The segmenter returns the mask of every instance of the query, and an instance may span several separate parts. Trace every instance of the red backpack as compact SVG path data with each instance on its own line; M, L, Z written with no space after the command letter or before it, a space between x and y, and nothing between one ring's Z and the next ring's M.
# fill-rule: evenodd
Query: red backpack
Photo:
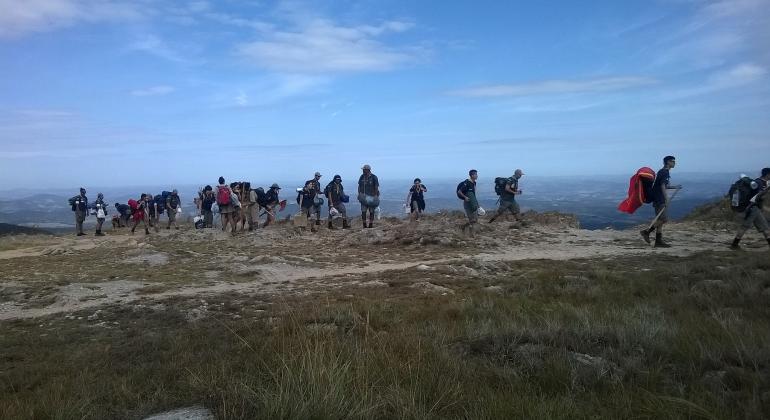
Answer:
M136 211L139 207L137 200L131 199L129 201L128 199L128 204L132 211Z
M231 191L229 187L225 186L219 186L218 189L216 201L219 206L226 206L230 204L231 200Z

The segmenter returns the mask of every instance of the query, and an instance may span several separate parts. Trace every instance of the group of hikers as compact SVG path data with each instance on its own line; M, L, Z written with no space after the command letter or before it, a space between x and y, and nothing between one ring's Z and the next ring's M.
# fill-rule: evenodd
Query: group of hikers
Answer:
M252 188L251 182L235 182L228 184L220 176L216 187L208 185L200 189L194 202L198 215L194 220L196 228L214 228L214 213L220 214L223 231L236 233L238 229L252 231L259 228L260 217L266 215L266 221L261 227L267 227L276 220L276 214L286 206L286 201L279 198L281 187L274 182L266 192L262 187ZM670 171L676 167L676 157L666 156L663 160L663 168L656 172L644 167L632 178L628 198L618 208L631 214L644 203L651 203L656 215L649 227L640 231L643 241L657 248L667 248L672 246L663 239L664 225L668 222L671 199L682 186L670 183ZM321 183L322 175L317 171L297 192L296 199L300 212L294 220L305 220L313 233L322 225L322 207L326 204L328 217L327 224L329 229L336 229L333 219L342 218L342 229L351 229L347 211L349 197L345 192L340 175L335 175L324 188ZM138 200L132 199L126 204L115 203L116 214L113 218L113 227L131 226L131 233L141 223L147 235L150 227L160 231L160 215L167 213L166 229L179 229L176 219L181 212L181 200L176 189L156 195L142 193ZM730 188L731 207L739 216L740 224L731 248L740 249L739 243L746 232L753 226L762 233L770 246L770 228L762 210L764 197L769 190L770 168L763 168L759 178L743 177ZM358 181L357 197L361 207L361 219L364 230L373 228L380 203L380 184L370 165L364 165ZM505 214L511 214L516 221L520 221L520 207L515 198L524 192L518 186L524 172L517 168L511 177L496 177L494 183L495 192L499 197L497 209L488 220L490 224ZM458 184L456 194L462 202L467 221L460 228L474 237L479 218L487 213L479 204L476 194L478 171L473 169L468 172L468 178ZM77 236L83 236L83 222L90 212L97 217L96 236L103 236L102 227L108 212L103 195L99 193L95 202L90 204L86 196L86 190L81 187L79 195L69 199L75 216ZM426 207L424 194L429 190L417 177L408 191L404 206L412 221L418 222ZM655 232L654 244L650 237Z

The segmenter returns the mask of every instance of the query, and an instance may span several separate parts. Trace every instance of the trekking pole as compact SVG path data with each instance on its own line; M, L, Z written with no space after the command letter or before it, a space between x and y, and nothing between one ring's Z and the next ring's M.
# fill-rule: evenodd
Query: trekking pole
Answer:
M655 218L653 220L648 228L648 230L652 228L658 220L664 211L667 209L668 203L657 213L657 214ZM681 189L681 188L675 191L669 199L668 202L672 201L676 196Z

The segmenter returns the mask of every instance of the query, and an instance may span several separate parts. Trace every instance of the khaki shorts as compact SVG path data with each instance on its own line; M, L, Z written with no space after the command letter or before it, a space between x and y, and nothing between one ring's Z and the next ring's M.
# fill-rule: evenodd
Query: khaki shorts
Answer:
M741 227L748 230L753 226L760 232L767 232L770 228L767 220L762 210L758 207L752 206L751 208L744 212L736 214Z

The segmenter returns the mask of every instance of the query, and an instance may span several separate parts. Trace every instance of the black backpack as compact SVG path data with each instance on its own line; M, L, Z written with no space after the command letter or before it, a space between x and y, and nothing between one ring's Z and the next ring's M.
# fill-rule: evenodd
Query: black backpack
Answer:
M496 195L501 196L506 190L506 185L511 182L511 178L497 177L496 177L494 181L494 188Z
M749 177L743 176L732 184L728 193L728 195L731 201L731 209L736 212L743 212L749 207L751 203L750 201L754 194L756 183Z
M463 201L466 199L460 195L459 192L464 186L466 182L465 180L458 184L456 191L458 191L457 194L457 198Z
M259 187L254 190L256 194L257 198L257 204L264 207L267 203L267 196L264 189L261 187Z

